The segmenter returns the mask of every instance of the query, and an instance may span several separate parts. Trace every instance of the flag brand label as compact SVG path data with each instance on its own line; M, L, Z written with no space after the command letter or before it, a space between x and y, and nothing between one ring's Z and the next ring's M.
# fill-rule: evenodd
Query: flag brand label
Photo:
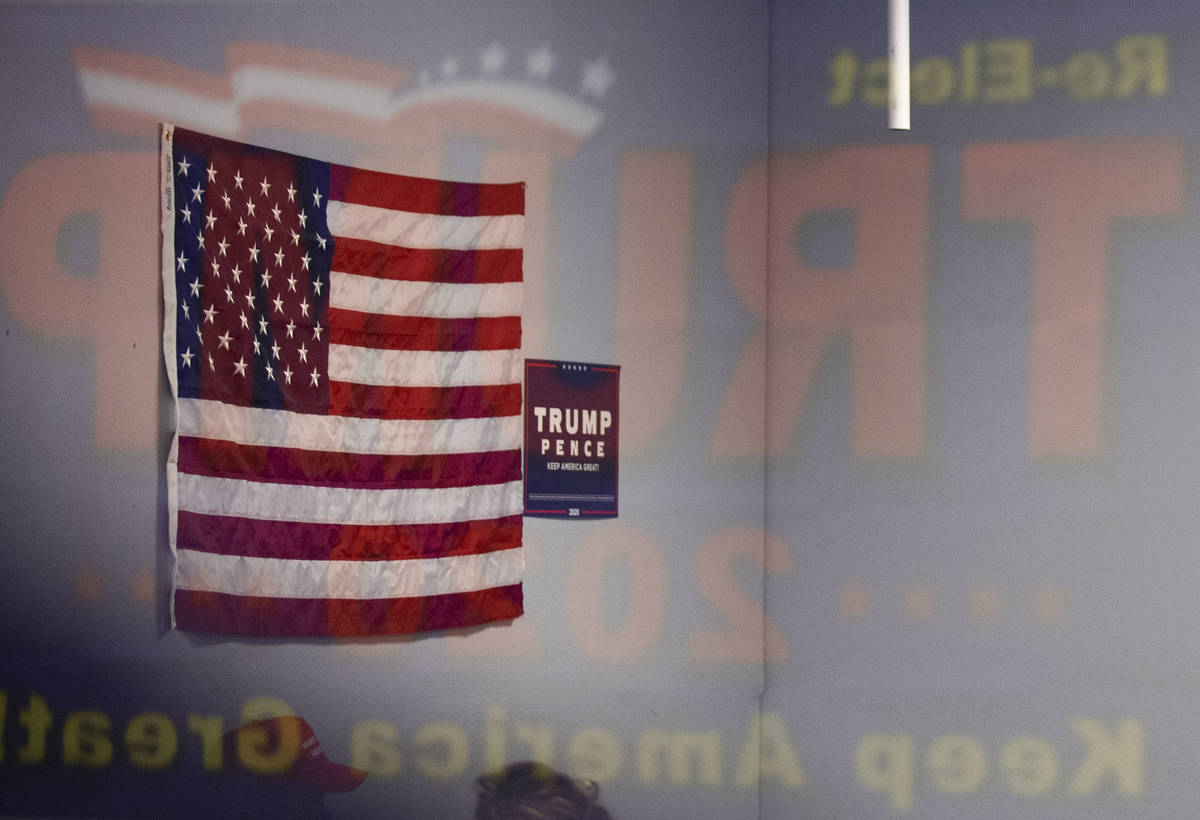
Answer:
M553 518L617 517L619 366L535 359L525 361L525 515Z

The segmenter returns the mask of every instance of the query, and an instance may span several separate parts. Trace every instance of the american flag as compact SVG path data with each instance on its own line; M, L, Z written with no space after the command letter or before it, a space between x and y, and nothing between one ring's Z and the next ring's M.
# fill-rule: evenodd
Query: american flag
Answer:
M171 618L180 629L273 636L393 634L473 625L515 617L522 612L521 312L524 185L443 182L355 169L166 126L162 133L164 350L176 400L176 436L167 468L174 567Z

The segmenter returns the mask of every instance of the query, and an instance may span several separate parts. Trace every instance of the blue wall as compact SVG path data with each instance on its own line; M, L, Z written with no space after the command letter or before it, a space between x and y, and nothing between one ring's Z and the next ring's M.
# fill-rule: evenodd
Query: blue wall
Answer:
M5 4L0 10L2 128L0 138L0 522L0 814L175 816L231 788L232 755L213 773L206 732L278 710L304 715L332 760L369 770L362 787L323 799L334 817L466 817L478 776L506 762L534 758L598 784L614 817L1189 817L1197 796L1190 772L1200 730L1189 715L1199 671L1192 601L1197 572L1200 331L1193 140L1200 14L1185 3L921 3L912 6L913 129L886 129L886 9L874 2L714 2ZM525 356L621 364L621 518L603 523L526 519L526 615L508 626L395 640L265 641L190 635L166 628L170 570L164 465L174 419L161 356L156 125L164 121L341 163L425 176L527 182Z

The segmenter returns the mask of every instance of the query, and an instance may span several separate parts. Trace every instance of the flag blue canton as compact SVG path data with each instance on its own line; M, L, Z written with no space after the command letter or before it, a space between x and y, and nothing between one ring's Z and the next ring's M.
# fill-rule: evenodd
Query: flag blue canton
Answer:
M324 413L328 407L328 333L329 273L334 244L326 223L330 166L317 161L197 138L176 140L173 153L177 316L177 368L180 395L261 407Z

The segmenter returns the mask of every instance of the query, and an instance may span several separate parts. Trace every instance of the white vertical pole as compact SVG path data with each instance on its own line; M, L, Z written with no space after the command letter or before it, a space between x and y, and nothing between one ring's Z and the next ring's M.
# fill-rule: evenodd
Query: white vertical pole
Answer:
M909 44L909 0L889 0L889 49L888 53L889 75L889 128L895 130L910 130L910 67Z

